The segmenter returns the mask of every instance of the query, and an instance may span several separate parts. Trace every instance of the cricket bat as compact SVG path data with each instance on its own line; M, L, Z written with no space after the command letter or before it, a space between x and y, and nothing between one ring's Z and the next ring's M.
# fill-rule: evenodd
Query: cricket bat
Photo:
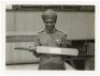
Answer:
M37 53L46 54L50 54L59 55L63 55L74 56L78 56L79 53L77 49L73 48L65 48L55 47L41 46L37 46L36 51ZM23 51L27 50L28 52L28 50L33 51L35 51L29 48L20 47L16 47L18 48L14 48L18 50L23 50Z

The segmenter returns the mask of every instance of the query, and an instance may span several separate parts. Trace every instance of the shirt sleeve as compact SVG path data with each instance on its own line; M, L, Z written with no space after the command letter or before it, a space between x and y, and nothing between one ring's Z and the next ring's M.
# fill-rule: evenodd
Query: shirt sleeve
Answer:
M40 46L41 44L40 43L40 39L38 35L34 37L34 47ZM40 53L39 55L35 50L33 53L33 55L36 57L40 57ZM36 48L36 50L37 50L37 49Z
M67 36L68 35L64 34L61 39L61 47L62 47L66 48L67 46Z

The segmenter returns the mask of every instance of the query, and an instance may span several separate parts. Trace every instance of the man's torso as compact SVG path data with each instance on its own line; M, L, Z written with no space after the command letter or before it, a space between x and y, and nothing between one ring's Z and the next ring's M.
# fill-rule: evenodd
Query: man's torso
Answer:
M62 41L62 39L64 35L65 34L57 30L55 30L51 33L47 33L46 31L41 31L43 32L38 33L38 35L37 35L39 39L39 43L43 46L47 46L56 47L60 47L60 45ZM55 55L45 54L41 54L40 57L40 67L38 68L43 69L56 69L58 66L58 70L60 68L64 68L64 61L62 57L62 56Z

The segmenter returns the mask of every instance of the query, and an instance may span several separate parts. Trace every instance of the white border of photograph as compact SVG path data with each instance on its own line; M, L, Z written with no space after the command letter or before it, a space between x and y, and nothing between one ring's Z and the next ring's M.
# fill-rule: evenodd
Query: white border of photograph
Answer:
M100 25L99 13L100 9L99 11L99 5L100 7L99 1L91 0L92 1L88 0L76 0L78 1L72 0L60 0L62 1L58 0L59 1L55 0L50 1L52 0L45 1L47 0L40 0L42 1L38 0L35 1L31 0L32 1L24 0L19 1L17 0L5 0L7 1L2 1L1 4L1 28L0 30L1 34L0 32L1 36L0 34L1 38L0 36L1 40L0 38L1 42L0 40L1 44L0 43L1 51L1 59L0 57L1 61L0 59L1 63L0 61L1 67L0 65L1 72L1 76L18 76L16 75L23 76L21 75L28 76L35 76L33 75L40 76L44 75L48 76L46 75L52 76L50 75L64 76L62 75L67 76L79 76L83 75L88 76L99 76L100 72L99 74L100 70L100 60L99 62L100 58L99 60L100 56L100 46L99 48L100 40L100 31L99 27L100 29L99 23ZM6 5L10 5L13 4L37 4L35 5L40 4L55 4L59 5L59 4L63 5L67 4L68 5L95 5L95 11L96 9L95 14L95 41L96 39L95 43L96 41L95 52L96 56L95 57L95 70L93 71L83 71L85 70L81 71L42 71L26 70L7 70L5 66L5 47L6 49L5 42L5 35L6 31L5 33L6 23L6 18L5 20L6 13L5 11ZM9 8L11 8L10 6Z

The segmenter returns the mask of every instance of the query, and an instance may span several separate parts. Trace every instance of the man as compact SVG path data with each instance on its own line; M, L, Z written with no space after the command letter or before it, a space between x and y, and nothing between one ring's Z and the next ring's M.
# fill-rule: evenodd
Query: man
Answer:
M44 46L59 47L66 47L66 35L62 32L57 30L55 26L57 20L57 16L56 12L50 9L46 11L42 14L42 18L45 25L45 29L41 32L39 32L34 41L36 47L39 46ZM64 70L65 68L64 64L64 60L62 56L58 55L43 54L39 54L35 52L32 53L37 57L40 57L40 64L39 69L41 69L48 70L46 69L51 70L49 69L58 70Z

